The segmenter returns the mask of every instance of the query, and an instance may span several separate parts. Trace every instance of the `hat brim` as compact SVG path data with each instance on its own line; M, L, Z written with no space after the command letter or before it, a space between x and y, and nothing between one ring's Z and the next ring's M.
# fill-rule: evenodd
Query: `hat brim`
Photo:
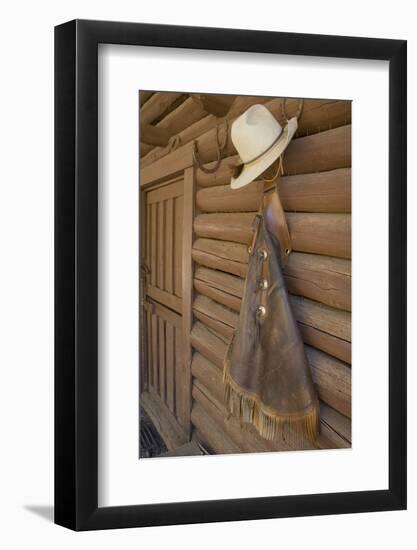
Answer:
M298 126L296 117L289 120L276 144L257 160L252 163L243 166L243 169L237 178L231 178L230 185L232 189L237 189L249 184L257 178L261 174L285 151L296 131Z

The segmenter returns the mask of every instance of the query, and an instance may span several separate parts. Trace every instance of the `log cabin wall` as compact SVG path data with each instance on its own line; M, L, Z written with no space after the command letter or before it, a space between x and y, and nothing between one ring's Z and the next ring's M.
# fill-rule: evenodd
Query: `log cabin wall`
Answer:
M261 180L236 191L230 190L230 170L237 158L230 136L230 125L234 119L255 103L263 103L282 124L282 98L238 96L224 120L206 113L188 94L141 92L141 120L158 128L168 128L180 137L179 147L141 145L141 185L189 163L192 142L197 139L200 156L207 167L213 167L216 157L216 125L222 142L229 133L220 168L211 175L194 166L195 196L192 245L193 291L191 330L188 336L192 349L190 369L192 377L191 434L215 453L253 452L290 449L287 442L267 442L250 426L240 424L239 420L227 414L223 399L222 366L224 354L238 319L248 259L247 244L250 238L252 221L261 201L264 185ZM298 322L321 403L321 434L316 443L317 448L334 448L351 447L351 149L351 103L347 101L323 100L305 100L298 130L284 157L284 175L279 182L279 192L286 214L294 250L290 257L284 273L295 317ZM290 99L287 103L288 116L294 115L299 101ZM312 448L306 440L304 448Z

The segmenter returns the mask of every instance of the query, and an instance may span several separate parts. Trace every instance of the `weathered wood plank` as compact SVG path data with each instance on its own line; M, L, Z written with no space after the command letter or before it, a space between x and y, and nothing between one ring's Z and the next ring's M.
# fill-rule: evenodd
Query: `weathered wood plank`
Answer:
M194 315L206 325L212 328L221 334L231 339L231 337L238 320L238 316L236 313L204 295L196 295L193 306Z
M201 322L198 321L194 323L191 333L191 343L194 349L200 352L205 357L215 364L220 368L223 368L223 361L227 348L227 344L222 340L213 334L213 332L207 329Z
M164 279L165 273L164 258L165 236L164 226L165 222L164 206L164 202L158 202L157 205L157 213L158 219L157 234L154 235L153 238L157 239L157 282L156 286L163 291L164 288Z
M158 364L159 357L158 352L159 348L158 333L158 318L156 314L152 314L151 324L152 338L152 350L151 355L153 375L153 388L157 394L159 391L159 362Z
M197 294L194 301L193 307L195 311L199 311L211 318L216 319L220 321L233 329L236 325L238 321L238 315L230 309L203 295Z
M222 241L211 239L199 238L195 240L193 247L194 250L202 251L209 254L214 255L220 258L232 260L242 263L248 263L248 253L247 248L245 245L229 241Z
M213 287L229 294L240 299L243 296L244 282L241 278L204 267L197 267L195 271L195 279L202 281Z
M154 285L148 285L147 289L147 293L149 297L172 309L180 314L182 310L182 299L170 293L153 286Z
M198 439L203 443L203 445L216 454L233 454L240 453L240 449L226 434L222 427L215 422L206 412L202 406L194 400L191 415L192 424L196 427Z
M184 435L183 431L174 418L167 407L156 394L148 392L143 392L140 397L141 404L151 419L158 432L161 436L169 450L174 449L181 446L187 442L187 439Z
M351 417L351 370L347 365L336 359L326 354L306 345L306 354L312 370L312 376L317 388L320 399L345 416Z
M174 223L174 202L172 197L166 200L165 211L165 256L164 260L165 270L165 291L173 295L174 291L174 230L175 232Z
M182 251L183 243L183 196L175 198L174 205L174 218L175 222L174 237L174 292L176 296L181 297L182 295L182 259L183 255Z
M166 322L165 328L166 348L166 402L169 409L174 415L175 413L175 363L174 359L175 355L174 328L172 324Z
M198 265L207 267L219 270L236 275L241 277L245 277L247 269L247 264L223 258L217 255L208 253L204 251L193 248L192 255L193 259Z
M295 317L299 322L342 339L349 342L351 341L351 314L345 311L339 310L311 300L297 296L290 295L290 300L291 306Z
M179 181L175 181L166 185L161 186L147 192L147 200L148 204L152 204L156 202L160 203L160 202L168 199L172 199L183 194L183 182L181 178Z
M309 345L318 349L348 364L351 364L351 343L342 339L302 323L298 323L299 329L304 342Z
M150 247L150 281L152 285L156 287L157 281L157 241L155 237L157 233L157 204L155 203L151 205L150 216L151 222L151 234L149 235Z
M194 277L194 286L195 290L201 294L206 296L228 307L233 310L238 312L240 311L241 301L240 299L210 285Z
M158 341L159 345L158 348L159 376L159 396L164 403L166 400L166 374L165 351L165 323L163 319L159 317L158 322Z
M284 274L288 290L290 293L306 297L336 308L351 311L351 262L348 260L315 254L299 253L295 252L290 255L284 270Z
M193 310L194 318L199 321L200 321L207 327L216 332L219 337L229 340L232 336L233 332L233 328L232 328L218 319L211 317L199 310Z

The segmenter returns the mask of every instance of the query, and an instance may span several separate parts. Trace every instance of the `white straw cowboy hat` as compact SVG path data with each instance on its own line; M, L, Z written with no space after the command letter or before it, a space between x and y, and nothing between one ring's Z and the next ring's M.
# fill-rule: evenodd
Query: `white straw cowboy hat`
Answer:
M270 166L284 151L290 142L298 127L297 116L289 119L284 129L267 108L259 103L251 107L235 120L231 128L231 138L243 164L243 168L237 177L231 177L231 189L238 189L250 183Z

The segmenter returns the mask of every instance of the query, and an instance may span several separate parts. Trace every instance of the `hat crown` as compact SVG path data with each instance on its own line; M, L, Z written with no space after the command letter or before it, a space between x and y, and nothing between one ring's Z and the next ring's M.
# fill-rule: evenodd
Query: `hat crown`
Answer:
M243 163L248 163L269 149L280 136L282 132L282 128L280 124L265 106L257 104L251 107L235 120L231 129L231 135L232 141Z

